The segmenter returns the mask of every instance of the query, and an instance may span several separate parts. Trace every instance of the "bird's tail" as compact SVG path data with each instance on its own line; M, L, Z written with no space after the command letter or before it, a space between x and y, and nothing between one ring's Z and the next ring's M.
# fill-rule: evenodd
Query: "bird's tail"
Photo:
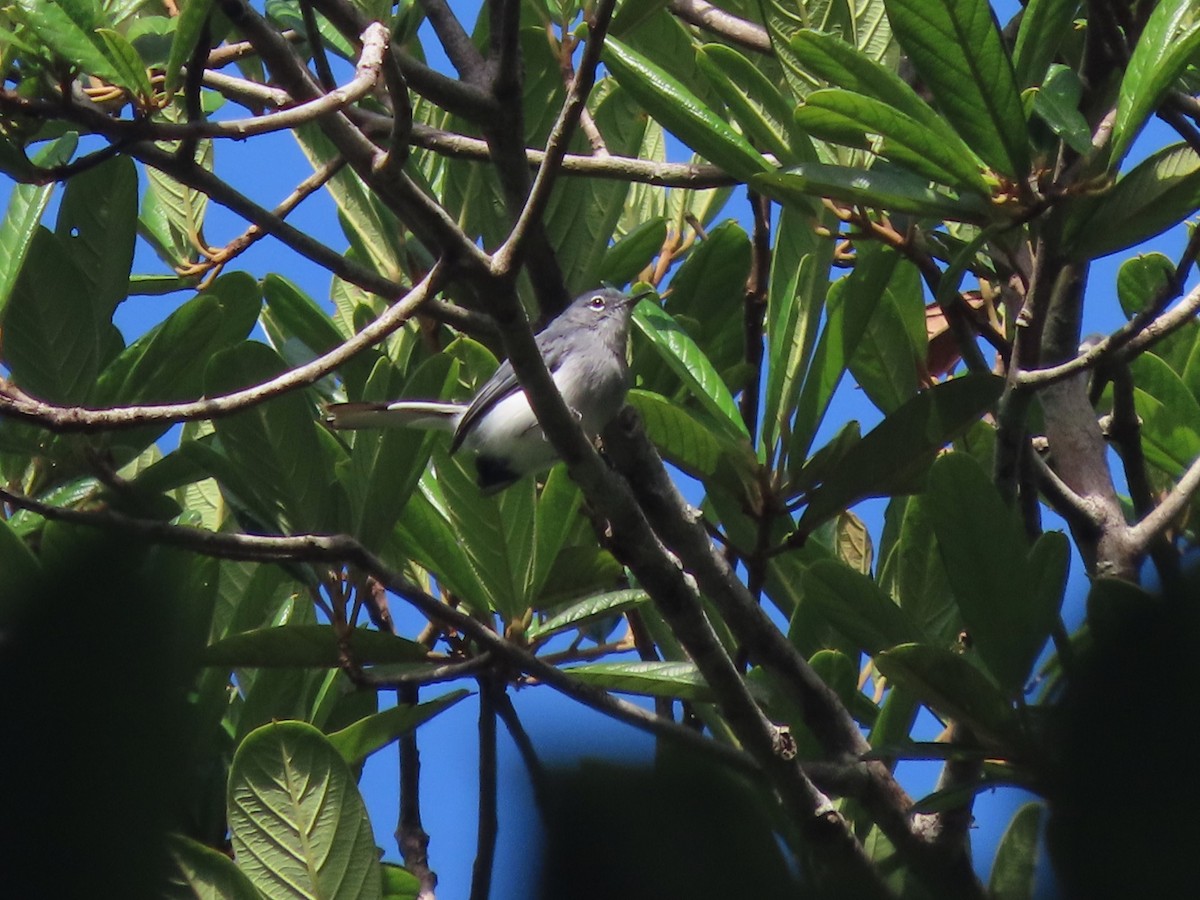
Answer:
M374 427L406 427L420 429L453 431L466 408L458 403L427 401L396 401L387 403L351 402L328 404L325 409L325 421L331 427L337 429L352 429Z

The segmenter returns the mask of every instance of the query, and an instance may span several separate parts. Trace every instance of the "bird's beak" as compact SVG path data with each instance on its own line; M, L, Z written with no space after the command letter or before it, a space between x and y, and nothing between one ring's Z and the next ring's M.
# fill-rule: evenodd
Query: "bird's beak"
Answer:
M647 290L633 295L629 295L626 304L629 308L633 308L644 298L654 295L655 291L651 290Z

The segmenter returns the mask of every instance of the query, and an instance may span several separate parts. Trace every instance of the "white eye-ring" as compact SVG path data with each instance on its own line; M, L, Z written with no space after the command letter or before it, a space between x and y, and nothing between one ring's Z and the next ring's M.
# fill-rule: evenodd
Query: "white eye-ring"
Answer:
M588 305L592 310L599 311L603 310L605 307L605 302L603 296L597 295L591 298Z

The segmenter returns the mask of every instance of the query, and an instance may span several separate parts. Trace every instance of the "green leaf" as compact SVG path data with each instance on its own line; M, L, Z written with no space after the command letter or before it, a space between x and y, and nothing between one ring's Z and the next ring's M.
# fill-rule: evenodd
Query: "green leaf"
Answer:
M895 549L895 584L900 606L916 623L927 639L945 646L950 645L962 629L962 619L956 604L936 540L928 511L929 501L923 495L909 498L903 514L900 537Z
M381 896L381 875L371 826L350 769L327 739L316 728L300 722L289 721L267 724L250 733L237 749L230 768L227 798L227 813L234 854L239 867L266 897L292 900L298 896L337 900L375 900Z
M836 560L818 560L804 572L802 605L814 603L819 613L858 648L872 655L900 644L916 641L921 637L916 626L899 606L886 596L870 577Z
M750 180L751 187L782 202L807 203L810 198L824 198L881 209L946 220L982 223L990 218L990 206L974 194L959 195L948 189L943 190L930 186L927 179L898 168L878 164L870 170L817 163L806 163L778 173L754 175Z
M1015 181L1023 178L1030 168L1027 125L1012 67L987 0L885 0L885 6L895 35L950 122L976 154L999 173Z
M501 614L506 622L520 619L533 602L528 587L532 573L535 507L533 478L524 479L498 495L486 496L478 489L473 468L464 457L450 456L439 446L433 453L436 484L442 498L442 510L452 528L476 582L485 591L488 608Z
M213 422L224 452L245 477L250 489L272 513L269 523L279 525L294 533L325 529L335 516L331 486L333 479L332 465L318 436L311 403L302 392L291 392ZM263 383L287 370L285 364L269 347L248 341L213 355L204 374L206 394L215 396Z
M86 0L57 0L50 2L43 0L17 0L13 13L16 18L28 26L54 55L79 67L84 71L116 85L122 84L121 75L110 60L102 40L94 33L101 20L96 5Z
M600 266L597 280L601 283L624 287L634 280L642 270L646 268L662 248L667 236L667 219L662 216L651 216L607 249Z
M753 174L770 170L770 165L748 141L729 126L726 121L684 85L646 57L619 41L610 38L605 44L602 58L616 79L646 110L651 116L689 147L740 180L746 180Z
M1041 803L1031 802L1021 807L1014 815L1004 833L996 852L989 881L989 895L996 900L1033 900L1037 878L1039 839L1044 808Z
M688 474L709 484L720 485L736 496L753 492L758 462L745 438L738 439L712 428L705 420L659 394L633 389L627 396L627 401L637 410L643 421L647 435L666 460Z
M770 363L767 374L761 443L769 459L779 447L781 455L792 427L796 402L801 392L816 345L827 293L833 253L833 243L816 235L811 217L792 207L784 207L780 212L771 262L766 327ZM829 228L832 223L832 213L824 210L816 219L816 225ZM811 432L805 438L811 442Z
M401 704L359 720L349 726L327 736L330 743L348 764L355 765L370 755L457 703L471 692L465 689L460 689L427 702L416 705Z
M695 664L688 662L659 661L589 663L564 669L573 678L603 689L635 694L704 702L713 702L713 694Z
M1044 533L1030 550L1018 514L1006 504L978 462L964 453L951 453L938 458L930 473L927 494L928 510L943 561L974 649L1001 686L1012 695L1020 694L1057 618L1069 560L1069 547L1062 533Z
M203 663L211 666L272 668L334 668L339 665L343 649L333 626L300 624L262 628L231 635L208 647L203 654ZM394 635L367 629L354 629L345 644L345 651L359 665L421 661L427 658L428 652L423 645Z
M1200 17L1197 17L1193 0L1161 0L1152 11L1130 57L1118 92L1109 162L1110 171L1117 170L1150 114L1158 107L1167 91L1174 85L1200 46Z
M116 406L149 402L168 402L198 397L203 391L203 370L201 365L180 365L181 360L204 361L220 351L246 339L255 324L261 304L257 281L245 273L236 272L218 278L208 289L180 306L163 322L148 331L109 364L99 378L96 394L98 403Z
M635 307L633 321L639 332L647 338L660 356L722 429L730 433L748 435L736 404L726 385L702 351L670 314L654 303L644 300Z
M848 367L858 385L883 413L891 413L918 393L927 352L925 305L920 276L915 267L906 262L900 262L893 270L884 290L873 305L873 311L855 346L848 348ZM847 296L843 302L865 304L871 301L861 296Z
M79 265L88 282L88 292L97 308L106 317L127 295L136 238L138 180L133 158L120 156L73 177L67 183L55 228L57 236Z
M665 299L664 308L690 335L718 373L734 372L743 363L745 351L744 320L745 316L743 300L752 260L750 237L738 222L727 220L711 230L690 252L671 280L671 289ZM727 377L724 381L733 393L743 386L735 378Z
M878 100L898 113L913 120L937 136L948 150L978 167L983 164L963 140L938 113L919 97L915 90L892 69L865 55L834 34L805 30L792 37L791 48L803 65L833 86Z
M1161 357L1145 351L1133 359L1130 365L1135 385L1135 409L1142 422L1141 431L1147 462L1173 477L1178 477L1200 454L1200 402L1180 377Z
M169 875L169 887L164 896L169 900L196 900L201 897L216 900L261 900L262 896L250 881L227 855L183 835L171 834L166 838L173 868Z
M609 248L609 241L620 219L630 184L620 179L558 179L543 219L547 234L553 235L555 251L567 270L567 285L571 294L581 293L599 282ZM629 92L610 82L612 89L603 95L591 110L594 123L602 135L611 155L637 156L647 128L647 120ZM547 64L556 83L561 85L558 60L552 57ZM579 136L579 148L582 152L587 143ZM562 104L557 100L549 109L557 110ZM548 48L547 42L540 36L540 46Z
M775 53L783 67L784 75L796 98L802 98L819 85L811 68L805 65L805 59L795 51L795 38L802 29L815 29L822 32L836 32L846 36L854 33L850 5L843 0L824 0L814 3L797 0L763 0L760 9Z
M368 189L356 173L348 167L344 167L324 185L337 205L341 222L348 238L361 253L364 261L381 274L394 280L404 279L402 255L406 245L401 227L395 217ZM338 156L337 150L316 124L307 122L292 132L315 170Z
M383 877L383 900L419 900L422 889L421 880L408 870L396 864L383 862L381 866Z
M426 467L436 438L433 433L402 429L382 428L363 430L355 434L349 467L343 478L351 505L354 534L369 547L375 547L389 535ZM438 354L423 362L402 387L395 367L386 359L379 360L367 383L362 399L380 402L406 398L441 399L446 398L457 381L459 365L446 354Z
M1170 286L1174 276L1174 263L1164 254L1155 252L1128 259L1120 266L1117 278L1117 293L1122 310L1129 319L1152 303Z
M145 64L135 49L121 33L108 28L97 28L94 32L105 55L118 75L117 85L125 88L141 102L146 104L154 96Z
M582 493L569 476L564 466L554 466L547 475L538 499L534 519L533 558L525 585L525 596L531 598L539 595L551 574L555 562L568 539L573 525L580 517L579 512L583 499Z
M961 721L969 726L984 741L1010 749L1013 736L1018 733L1019 725L1012 707L1005 695L978 669L960 655L944 648L918 644L906 644L883 652L875 657L875 665L882 674L898 686L906 689L945 718Z
M164 90L169 96L178 87L181 69L191 56L198 41L212 6L212 0L189 0L183 6L177 19L166 67Z
M1186 144L1176 144L1157 151L1116 182L1110 190L1099 196L1081 197L1064 205L1062 213L1064 217L1062 245L1071 258L1079 260L1095 259L1141 243L1169 228L1193 213L1200 204L1200 156Z
M202 233L208 201L208 195L187 186L154 168L147 168L147 186L139 218L139 231L151 244L160 257L170 266L181 266L191 262L198 254L195 245ZM213 144L209 139L197 143L195 159L197 164L211 172L213 167ZM167 122L179 122L184 120L184 113L177 107L167 107L162 113Z
M1043 84L1034 97L1033 111L1069 146L1079 154L1086 155L1092 151L1091 129L1079 109L1082 92L1082 84L1077 73L1065 66L1056 64L1051 66Z
M91 395L101 365L108 332L89 296L89 285L80 265L56 236L39 226L34 236L5 314L4 325L3 357L17 383L34 396L53 402L69 404L83 403Z
M810 535L817 526L836 513L867 497L912 492L934 454L965 429L996 401L1003 383L996 376L971 374L940 383L922 392L886 418L848 451L840 464L810 496L808 505L797 526L799 533Z
M1079 6L1079 0L1029 0L1024 9L1013 52L1013 64L1017 87L1021 90L1041 83L1049 65L1053 60Z
M793 127L792 105L757 66L736 50L723 44L706 44L697 49L697 64L716 89L745 134L785 165L817 160L815 149L808 137Z
M0 320L2 320L13 289L35 236L38 225L53 193L54 183L44 185L16 184L12 188L5 217L0 226ZM69 160L78 142L77 133L68 132L42 149L33 159L35 165L48 168L63 164Z
M812 92L795 112L795 121L802 129L823 139L871 149L906 169L948 186L966 189L987 198L992 190L970 155L945 142L943 136L880 100L841 89L825 89ZM869 139L877 135L880 142L877 146Z
M650 598L644 591L637 589L627 589L595 595L573 603L541 621L535 621L525 633L529 641L541 640L559 632L579 627L599 618L606 618L643 604Z

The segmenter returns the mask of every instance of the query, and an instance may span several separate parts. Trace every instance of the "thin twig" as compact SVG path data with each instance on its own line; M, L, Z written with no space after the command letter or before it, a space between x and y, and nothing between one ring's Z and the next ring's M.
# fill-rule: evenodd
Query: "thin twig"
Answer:
M343 344L307 363L262 383L225 395L181 403L155 404L98 409L60 406L43 402L10 388L0 394L0 408L5 414L38 424L56 432L116 430L152 423L173 423L221 417L316 382L350 359L358 352L378 343L396 330L425 304L439 288L447 273L445 265L439 261L422 281L392 305L377 319Z
M325 49L324 42L319 30L317 19L310 0L300 0L300 6L308 44L318 79L324 89L329 92L333 91L336 85Z
M495 699L496 683L493 677L485 673L478 678L479 691L478 740L478 807L476 853L472 869L470 900L488 900L492 879L498 830L497 801L498 780L497 775L497 737Z
M428 848L430 837L423 827L420 809L420 757L416 730L412 729L401 735L398 742L399 763L400 799L397 827L395 834L399 850L407 868L417 876L420 884L419 900L432 900L438 878L428 865ZM398 703L414 706L419 702L419 689L413 685L401 687L397 692Z

